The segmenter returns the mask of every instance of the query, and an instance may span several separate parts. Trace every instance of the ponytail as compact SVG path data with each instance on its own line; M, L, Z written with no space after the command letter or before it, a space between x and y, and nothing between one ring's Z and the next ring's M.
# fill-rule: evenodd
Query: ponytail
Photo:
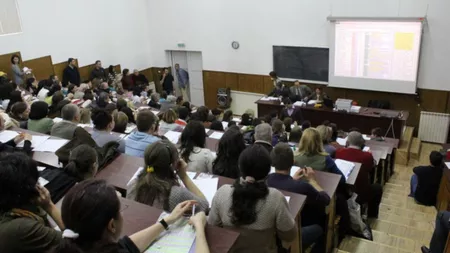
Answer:
M242 178L238 178L234 184L234 190L232 196L232 204L231 208L232 218L232 222L235 226L246 225L252 224L257 218L256 205L259 200L264 198L268 195L269 191L265 181L260 181L251 183L249 182L242 182Z
M80 181L85 179L86 174L90 173L94 175L94 165L97 161L97 151L88 145L84 144L80 145L71 151L69 158L69 162L64 169L65 172L76 178Z

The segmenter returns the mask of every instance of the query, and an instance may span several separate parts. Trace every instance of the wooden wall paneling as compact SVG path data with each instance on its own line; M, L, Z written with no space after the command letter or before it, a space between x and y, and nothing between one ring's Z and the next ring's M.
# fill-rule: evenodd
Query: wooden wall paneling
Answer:
M140 70L140 73L146 76L146 77L150 82L153 81L154 81L153 76L152 68L148 68L146 69Z
M20 52L12 52L12 53L1 55L0 56L0 71L7 73L8 77L8 78L12 79L12 78L11 59L12 55L16 54L19 55L20 59L22 59Z
M121 65L119 64L114 66L114 70L116 73L117 74L123 73L122 72Z
M81 67L79 67L79 71L81 80L81 82L85 82L83 81L90 79L90 76L92 71L95 67L95 64L90 64L92 65L88 65Z
M153 80L155 83L156 88L159 93L162 91L162 85L160 81L160 79L162 76L161 72L162 73L164 69L164 67L152 67L152 74Z
M263 76L263 85L264 89L262 93L265 94L269 94L274 88L273 82L270 77L271 76ZM290 85L286 83L288 83L289 82L282 82L286 84L285 85Z
M238 75L237 73L225 73L225 86L223 87L230 88L232 90L238 90L238 84L239 80Z
M445 113L447 109L448 92L444 91L433 90L419 89L419 91L420 103L423 110L428 111L432 111L436 112Z
M31 69L33 74L37 80L42 80L47 79L52 75L54 74L54 70L51 56L46 56L38 58L29 60L23 62L23 66L27 67Z
M204 96L206 106L211 109L217 107L217 92L218 88L225 88L227 84L226 77L226 73L222 72L210 71L203 71ZM233 80L229 79L230 83Z
M239 79L238 90L240 91L256 93L263 93L264 91L264 85L263 76L258 75L242 74L237 74L239 75Z

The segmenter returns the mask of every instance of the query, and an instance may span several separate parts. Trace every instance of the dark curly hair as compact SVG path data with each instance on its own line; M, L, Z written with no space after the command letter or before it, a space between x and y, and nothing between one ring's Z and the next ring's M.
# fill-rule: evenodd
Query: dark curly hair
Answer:
M220 140L218 146L217 156L213 163L213 174L231 178L239 178L239 169L238 164L239 156L246 147L243 136L239 128L235 127L230 127L224 134Z
M204 148L206 140L206 134L204 125L200 121L192 120L186 125L181 135L181 146L180 148L181 152L181 156L188 164L190 154L192 153L195 147Z

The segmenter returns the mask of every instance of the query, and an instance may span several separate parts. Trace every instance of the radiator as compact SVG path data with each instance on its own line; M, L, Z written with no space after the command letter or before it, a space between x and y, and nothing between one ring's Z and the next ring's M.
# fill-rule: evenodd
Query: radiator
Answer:
M422 141L437 143L446 143L447 141L448 134L450 122L450 114L431 112L422 111L420 116L419 133L419 139Z

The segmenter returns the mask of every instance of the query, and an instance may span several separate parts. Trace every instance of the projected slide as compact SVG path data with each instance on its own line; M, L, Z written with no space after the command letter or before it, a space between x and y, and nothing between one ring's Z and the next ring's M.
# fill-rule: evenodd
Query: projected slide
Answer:
M414 82L416 81L419 56L419 52L422 27L420 22L380 22L358 21L338 21L335 26L335 33L334 76L378 79L387 80L409 81Z

